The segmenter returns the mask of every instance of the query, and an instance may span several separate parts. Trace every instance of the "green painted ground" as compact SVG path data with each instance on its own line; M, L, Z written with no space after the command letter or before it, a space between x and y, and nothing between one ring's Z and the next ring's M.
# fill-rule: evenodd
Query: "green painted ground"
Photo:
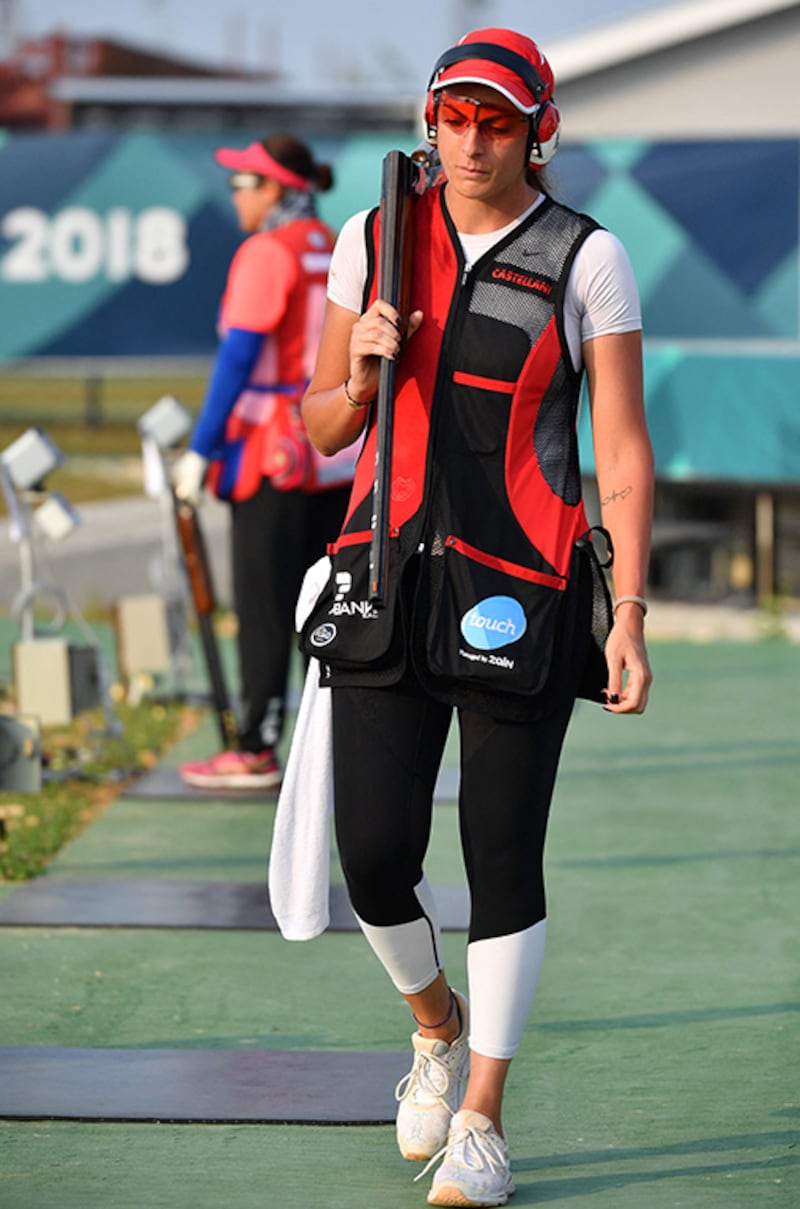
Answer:
M586 705L577 710L558 787L548 851L550 918L547 956L537 1003L511 1077L507 1119L520 1207L563 1203L575 1209L744 1209L800 1206L799 1157L800 962L799 955L800 649L766 643L749 645L653 645L656 679L650 712L642 719L616 719ZM410 1031L408 1016L358 935L333 933L297 946L269 933L0 929L0 1044L150 1047L400 1048ZM1 1122L0 1127L0 1206L4 1209L274 1209L400 1209L425 1205L426 1185L395 1152L391 1128L241 1127ZM119 802L58 858L53 873L85 877L178 877L254 881L265 875L273 807L256 804ZM454 808L438 808L429 873L435 883L460 881ZM463 936L445 936L451 979L463 984ZM195 735L172 759L194 754L210 733Z

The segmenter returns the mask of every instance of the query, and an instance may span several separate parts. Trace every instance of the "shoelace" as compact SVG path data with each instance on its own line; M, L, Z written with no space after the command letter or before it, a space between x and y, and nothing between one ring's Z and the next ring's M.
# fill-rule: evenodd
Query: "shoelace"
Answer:
M414 1182L423 1178L439 1160L452 1151L454 1160L466 1168L475 1171L487 1168L494 1174L503 1174L507 1169L507 1160L503 1142L495 1132L483 1130L471 1125L467 1125L453 1137L448 1139L446 1145L431 1158L423 1170L414 1178Z
M418 1086L424 1091L440 1099L445 1096L450 1084L450 1074L448 1069L436 1054L417 1053L411 1069L398 1083L395 1089L395 1098L399 1102L406 1098Z

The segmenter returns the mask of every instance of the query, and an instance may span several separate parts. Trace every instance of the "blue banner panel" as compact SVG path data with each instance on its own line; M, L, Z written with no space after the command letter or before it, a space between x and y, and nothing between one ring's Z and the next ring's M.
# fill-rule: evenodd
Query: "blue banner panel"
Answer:
M592 215L621 238L633 262L642 301L647 371L647 404L660 476L800 482L798 422L800 391L800 141L789 139L747 141L681 142L612 141L563 146L550 171L556 197ZM241 239L223 170L213 161L220 134L86 133L13 135L0 131L0 361L40 357L211 357L216 349L216 315L230 260ZM383 155L394 146L410 152L416 140L406 131L309 138L317 159L333 166L335 188L319 197L320 214L336 231L352 213L377 203ZM592 468L586 416L580 421L584 465ZM244 146L262 133L239 131L227 141Z
M213 153L222 140L219 135L76 134L7 136L0 145L0 360L39 356L82 357L209 356L216 350L216 315L230 260L241 239L228 191L227 173L214 162ZM332 163L336 187L320 197L320 214L336 229L354 211L374 204L379 192L381 159L393 146L411 150L408 132L313 140L317 160ZM235 145L245 145L259 135L237 132Z
M645 351L645 389L648 423L655 453L657 476L666 480L746 482L788 486L800 482L800 356L730 355L688 353L677 347ZM594 468L588 409L582 408L579 436L583 471L590 473Z

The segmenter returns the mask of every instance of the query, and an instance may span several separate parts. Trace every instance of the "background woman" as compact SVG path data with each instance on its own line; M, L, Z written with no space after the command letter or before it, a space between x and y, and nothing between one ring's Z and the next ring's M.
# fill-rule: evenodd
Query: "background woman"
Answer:
M282 777L274 750L283 730L287 682L294 630L294 605L306 566L320 557L341 523L352 473L352 456L347 453L331 460L320 457L308 441L300 415L300 401L313 367L325 301L325 286L334 236L316 215L315 193L332 187L331 168L316 164L307 145L290 135L278 134L242 149L221 148L215 159L231 171L230 188L240 227L248 236L233 257L220 309L219 327L221 342L201 412L188 447L173 471L177 494L197 501L204 481L217 496L230 501L234 606L238 622L240 704L237 748L180 768L186 782L205 788L250 788L276 786Z

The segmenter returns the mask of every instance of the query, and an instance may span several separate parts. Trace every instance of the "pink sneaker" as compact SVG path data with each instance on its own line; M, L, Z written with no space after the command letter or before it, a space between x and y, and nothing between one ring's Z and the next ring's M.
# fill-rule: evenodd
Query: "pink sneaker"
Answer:
M235 750L224 751L204 761L183 764L180 768L180 775L187 784L202 788L244 789L276 787L281 783L282 773L272 749L265 749L259 753L244 752Z

